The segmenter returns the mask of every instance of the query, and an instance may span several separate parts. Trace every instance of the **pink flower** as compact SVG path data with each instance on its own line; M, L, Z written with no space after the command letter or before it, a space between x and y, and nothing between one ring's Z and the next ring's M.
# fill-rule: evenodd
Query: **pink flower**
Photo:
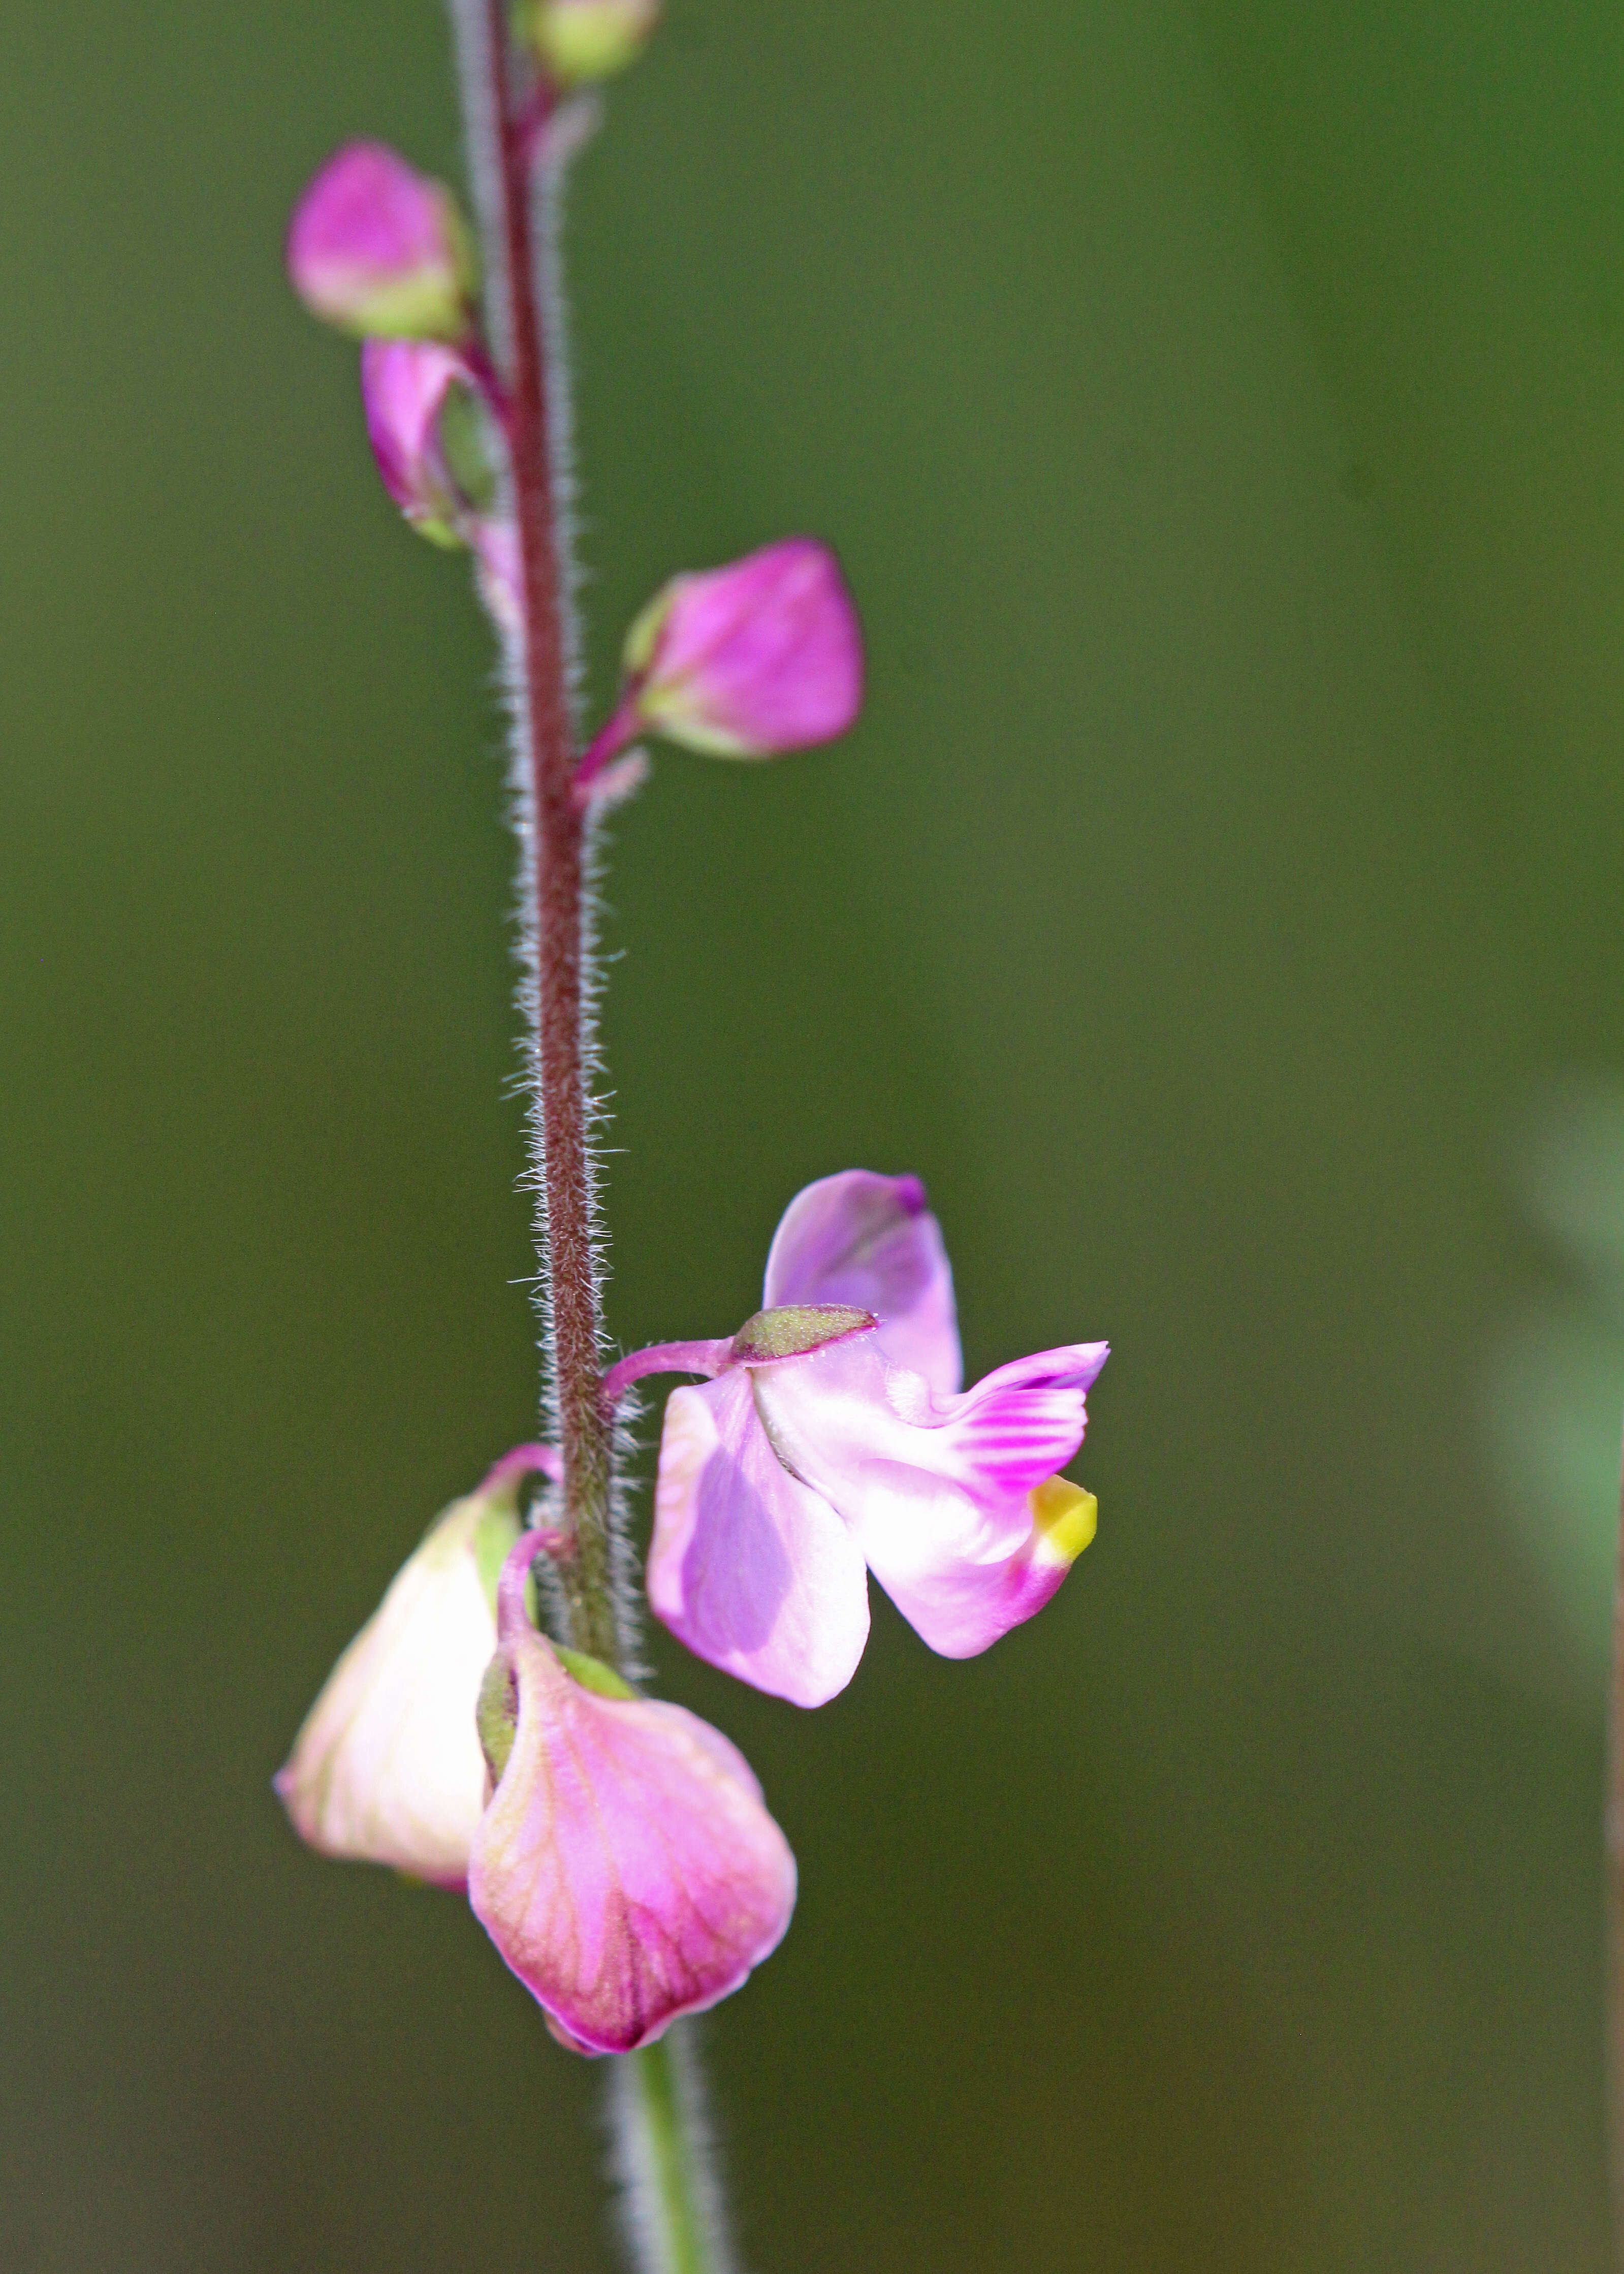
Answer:
M342 147L312 180L295 211L287 244L288 268L294 287L314 313L342 329L363 335L456 341L467 335L475 276L470 243L455 200L444 185L419 174L389 147L374 142L355 141Z
M871 1571L929 1646L950 1658L975 1655L1047 1603L1094 1532L1094 1498L1056 1473L1082 1442L1086 1394L1109 1354L1105 1344L1068 1345L1002 1367L962 1394L951 1277L938 1229L917 1180L852 1172L808 1186L785 1214L769 1258L764 1309L731 1343L679 1361L718 1378L673 1393L665 1406L647 1581L654 1611L697 1655L763 1689L807 1706L824 1702L849 1682L868 1638L867 1570Z
M496 1466L479 1490L444 1511L395 1578L380 1608L339 1659L274 1783L297 1831L309 1845L328 1856L380 1863L430 1882L458 1888L465 1882L470 1849L485 1801L485 1769L474 1721L481 1682L495 1645L494 1579L518 1531L517 1500L520 1480L530 1471L557 1472L557 1457L546 1448L525 1447Z
M440 420L455 389L473 389L473 376L461 354L435 342L368 338L362 348L361 386L368 435L385 487L415 528L437 543L454 547L464 542L470 508L449 467L441 439Z
M509 1554L500 1590L500 1653L482 1702L481 1724L498 1781L474 1841L469 1876L470 1901L509 1967L544 2007L556 2034L585 2052L623 2052L654 2040L679 2015L709 2007L737 1988L786 1933L797 1892L794 1858L741 1755L713 1728L680 1707L635 1696L607 1668L553 1647L531 1627L523 1608L524 1580L540 1536L530 1533Z
M625 649L630 732L652 731L698 751L720 757L762 757L819 743L846 732L857 716L861 698L863 670L860 628L837 562L826 546L805 538L778 541L724 568L673 577L645 608L628 635Z

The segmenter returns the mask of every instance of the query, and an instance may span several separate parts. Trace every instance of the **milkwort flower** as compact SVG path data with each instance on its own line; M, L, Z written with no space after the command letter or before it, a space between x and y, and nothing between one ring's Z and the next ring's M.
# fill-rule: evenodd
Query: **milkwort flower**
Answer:
M917 1179L850 1171L808 1186L786 1210L770 1254L762 1311L729 1343L665 1346L670 1366L714 1375L705 1386L675 1390L665 1405L647 1580L654 1611L697 1656L803 1706L823 1703L849 1682L868 1638L867 1570L930 1647L950 1658L974 1655L1044 1606L1094 1532L1094 1499L1056 1472L1076 1454L1086 1427L1085 1395L1108 1357L1106 1344L1066 1345L1002 1367L964 1393L951 1276L938 1228ZM653 1368L653 1352L621 1362L625 1380Z
M287 263L291 282L312 312L341 329L364 336L459 342L468 335L477 273L470 241L454 196L443 184L419 173L387 145L358 139L343 147L315 176L296 207L287 241Z
M621 690L614 711L582 759L575 779L582 788L637 734L649 732L704 756L757 760L816 746L847 731L861 705L864 670L861 626L834 554L817 540L799 537L778 540L722 568L670 578L635 620L623 644Z
M655 2040L679 2015L707 2008L734 1991L783 1939L797 1893L795 1860L742 1756L710 1726L677 1706L636 1696L606 1665L548 1642L530 1623L524 1604L525 1577L544 1536L530 1532L510 1550L499 1586L500 1647L480 1697L479 1726L495 1788L472 1841L469 1901L509 1967L542 2005L556 2036L583 2052L624 2052Z
M499 1463L478 1490L445 1510L392 1583L379 1608L338 1660L274 1784L297 1833L311 1847L330 1857L379 1862L429 1882L459 1890L466 1881L470 1849L485 1800L486 1777L474 1718L481 1683L496 1644L495 1589L503 1558L517 1535L520 1481L533 1470L556 1475L558 1457L548 1448L528 1445Z
M451 548L466 543L474 505L453 471L441 425L449 407L458 400L472 400L473 373L462 354L438 343L368 338L361 350L361 388L368 436L383 484L408 521L426 538Z

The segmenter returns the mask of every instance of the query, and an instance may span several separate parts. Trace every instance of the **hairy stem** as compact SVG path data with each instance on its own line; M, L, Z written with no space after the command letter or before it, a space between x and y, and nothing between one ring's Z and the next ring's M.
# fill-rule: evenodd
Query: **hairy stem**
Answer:
M1624 1498L1621 1495L1619 1561L1615 1582L1613 1656L1609 1703L1607 1786L1605 1831L1606 1943L1606 2074L1609 2101L1607 2130L1613 2214L1615 2263L1624 2274Z
M516 87L504 0L455 0L466 95L470 81L469 48L480 51L487 84L469 104L475 177L492 255L487 266L493 342L503 369L514 515L521 563L522 623L513 673L518 809L530 969L535 1118L539 1122L538 1240L563 1478L563 1511L576 1549L560 1575L574 1645L613 1666L622 1656L611 1572L612 1427L600 1402L600 1321L584 1066L585 818L576 798L547 391L547 350L539 293L531 181L538 108L545 117L547 94ZM463 37L463 22L477 8L484 19Z
M617 2061L615 2084L616 2148L628 2241L640 2274L731 2274L734 2261L726 2237L721 2204L710 2160L700 2082L688 2026L680 2023L658 2043Z
M486 326L499 374L523 584L522 628L508 655L515 741L516 819L521 843L539 1191L538 1233L561 1460L563 1513L575 1551L558 1564L574 1645L613 1667L623 1659L613 1572L613 1403L603 1396L598 1283L586 1093L586 810L576 793L554 452L549 425L549 358L531 190L551 106L546 87L517 84L504 0L450 0L470 162L485 252ZM722 2213L707 2156L701 2082L681 2027L658 2044L613 2063L613 2115L634 2259L643 2274L728 2274ZM500 1476L532 1465L551 1472L545 1448L523 1447L498 1467Z

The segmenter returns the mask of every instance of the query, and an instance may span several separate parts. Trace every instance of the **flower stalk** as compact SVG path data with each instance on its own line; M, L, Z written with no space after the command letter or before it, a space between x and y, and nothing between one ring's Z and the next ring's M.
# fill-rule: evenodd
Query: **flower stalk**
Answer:
M538 121L551 114L552 89L519 87L503 0L454 0L466 94L477 62L489 73L483 101L469 102L466 126L486 226L497 237L485 260L499 361L519 568L519 626L510 645L518 834L521 841L538 1195L538 1228L553 1396L563 1465L562 1512L575 1550L560 1574L574 1646L615 1667L623 1654L613 1585L611 1525L613 1435L599 1395L601 1303L595 1243L583 1043L587 815L577 802L547 381L532 184Z
M1607 2136L1616 2265L1624 2270L1624 1495L1621 1492L1619 1557L1615 1577L1613 1651L1609 1698L1605 1840L1605 2054L1607 2099Z
M623 2212L633 2252L650 2274L731 2274L734 2264L722 2206L706 2150L705 2125L689 2025L680 2023L658 2042L617 2061L614 2100L619 2174L623 2188Z
M556 1432L561 1461L560 1513L574 1551L557 1566L574 1647L618 1669L625 1653L614 1591L613 1406L602 1397L601 1306L586 1088L587 835L590 804L577 795L555 468L533 187L556 94L545 75L518 87L504 0L450 0L469 155L484 237L487 323L496 368L492 389L508 444L511 513L517 540L519 608L508 638L529 1013L532 1129L538 1149L538 1235ZM611 2112L626 2187L632 2257L645 2274L726 2274L719 2201L696 2117L697 2081L666 2040L615 2060Z

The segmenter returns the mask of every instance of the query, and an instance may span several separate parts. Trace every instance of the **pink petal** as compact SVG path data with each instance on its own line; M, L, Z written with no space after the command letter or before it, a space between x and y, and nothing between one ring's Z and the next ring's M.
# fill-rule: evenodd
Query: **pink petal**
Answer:
M879 1343L889 1359L922 1376L937 1394L952 1394L961 1387L962 1365L951 1269L937 1220L929 1210L923 1185L913 1175L891 1178L856 1169L823 1178L804 1188L788 1206L775 1234L766 1268L763 1306L847 1304L871 1312L880 1319Z
M890 1367L867 1336L751 1373L755 1404L780 1462L844 1516L876 1577L929 1645L955 1657L978 1651L1048 1598L1009 1567L1033 1548L1034 1519L1028 1496L1077 1452L1086 1427L1085 1394L1108 1355L1105 1344L1070 1346L1014 1362L959 1397L937 1397L921 1377Z
M636 698L639 722L688 746L723 757L765 757L819 743L846 731L861 707L863 671L861 630L838 564L827 547L809 538L780 540L720 569L676 576L650 605L628 636L627 665L641 682Z
M517 1726L512 1751L475 1838L469 1874L469 1901L508 1963L569 2039L590 2052L622 2052L654 2040L678 2015L708 2007L739 1986L785 1934L796 1897L795 1861L744 1758L718 1733L685 1710L661 1701L601 1698L571 1680L542 1638L528 1630L504 1640L517 1690Z
M646 1585L653 1611L695 1654L768 1692L808 1707L824 1702L847 1684L861 1655L869 1626L863 1557L846 1526L823 1498L785 1472L760 1428L751 1396L749 1370L736 1367L711 1383L677 1390L666 1403Z
M455 543L466 509L441 453L438 424L452 388L473 383L464 358L453 350L432 342L369 339L363 343L361 360L362 395L368 435L385 486L405 516L426 533Z
M341 1657L298 1735L291 1756L274 1781L297 1831L309 1845L328 1856L382 1863L425 1880L461 1888L467 1871L470 1847L485 1804L486 1774L473 1721L480 1683L497 1643L496 1623L481 1574L481 1557L506 1547L518 1532L517 1520L500 1492L471 1495L447 1510L395 1577L377 1612Z
M288 268L296 289L312 312L344 329L365 335L403 338L460 338L467 329L467 300L472 282L470 249L453 200L443 185L420 174L385 144L357 140L340 150L311 182L294 214L287 245Z
M1093 1535L1093 1500L1056 1478L1026 1495L1021 1504L1030 1528L1013 1555L923 1554L901 1503L876 1510L863 1536L872 1570L893 1601L930 1648L945 1657L959 1659L978 1654L1046 1606L1061 1585L1080 1549ZM1044 1494L1056 1487L1088 1504L1089 1518L1085 1535L1074 1543L1059 1537L1040 1517Z

